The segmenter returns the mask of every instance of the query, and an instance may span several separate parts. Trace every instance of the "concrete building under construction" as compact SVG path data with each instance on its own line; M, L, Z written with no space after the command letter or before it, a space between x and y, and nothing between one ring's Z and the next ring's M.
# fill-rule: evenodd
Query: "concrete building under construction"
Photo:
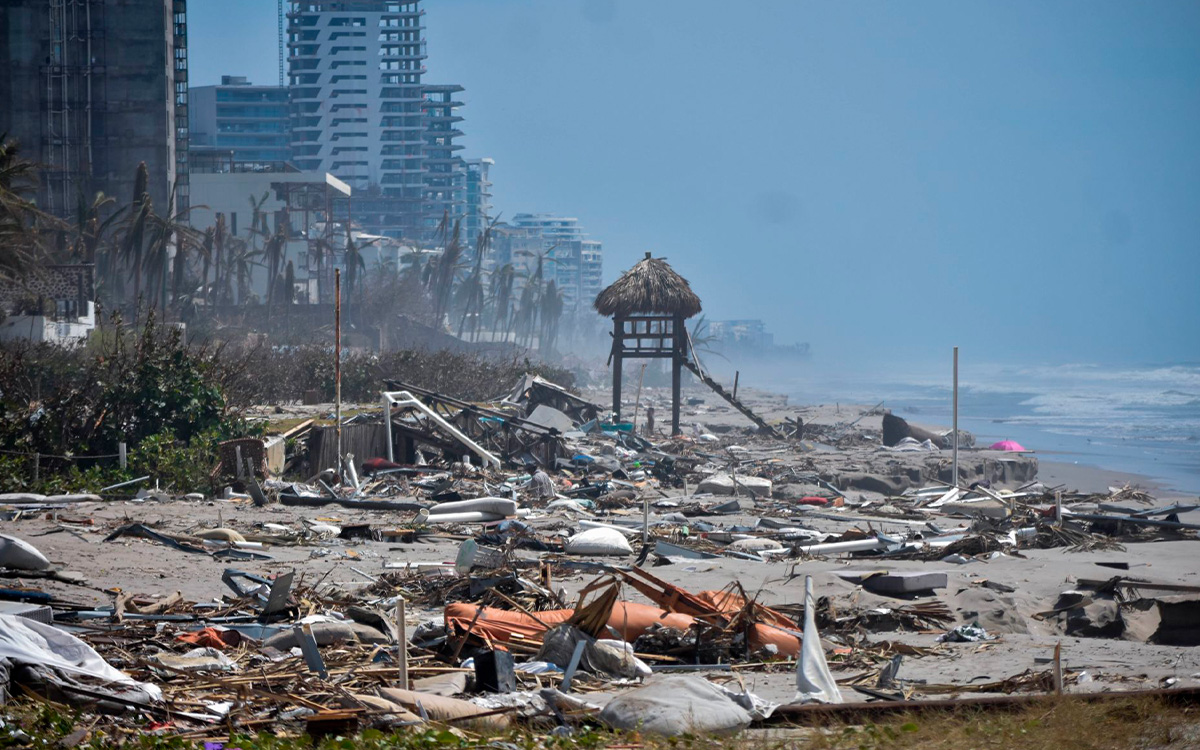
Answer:
M88 203L99 190L123 204L131 201L137 164L145 161L149 172L149 191L157 212L165 213L173 185L177 185L177 208L185 210L189 203L187 154L188 139L187 0L4 0L0 7L0 57L6 64L0 71L0 132L18 141L24 157L44 165L39 204L60 216L73 214L81 197Z

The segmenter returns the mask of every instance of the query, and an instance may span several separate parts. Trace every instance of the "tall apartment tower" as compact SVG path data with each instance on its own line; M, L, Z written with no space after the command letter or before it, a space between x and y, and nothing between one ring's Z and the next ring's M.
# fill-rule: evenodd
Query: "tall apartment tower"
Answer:
M0 132L18 141L25 157L43 165L39 203L53 214L73 215L81 195L88 203L99 190L123 204L131 201L137 164L145 161L150 175L149 192L157 212L165 214L172 187L177 185L176 206L181 212L188 207L188 168L187 0L5 0L0 5L0 83Z
M425 241L433 240L438 227L444 219L450 224L464 217L466 180L465 162L456 152L462 150L463 146L454 142L463 133L455 126L464 119L454 113L462 104L453 97L464 90L460 85L424 85L423 90L424 137L425 147Z
M493 159L485 157L465 160L465 183L466 201L463 225L464 233L472 248L476 246L478 237L488 226L492 220L490 168L495 164Z
M289 83L291 89L292 161L303 171L325 171L348 183L354 189L353 216L366 230L409 239L419 239L424 229L426 178L422 75L426 56L420 0L291 0L288 13Z

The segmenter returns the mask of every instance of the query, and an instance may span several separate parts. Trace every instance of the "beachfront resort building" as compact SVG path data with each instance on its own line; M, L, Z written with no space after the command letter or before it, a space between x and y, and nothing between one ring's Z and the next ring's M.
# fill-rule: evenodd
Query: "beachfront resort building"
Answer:
M588 238L576 217L561 217L547 213L531 214L516 214L512 221L514 227L536 233L540 240L540 252L545 262L544 276L553 280L563 297L564 311L586 310L602 288L603 258L603 243Z
M463 224L463 232L471 248L476 247L479 235L488 227L492 220L490 169L495 163L493 159L485 157L465 160L465 208Z
M331 302L333 297L333 273L343 260L345 220L332 212L332 206L351 198L351 187L327 172L303 172L286 162L240 162L222 151L196 154L192 160L194 208L189 215L189 223L200 232L214 227L220 213L232 252L260 253L272 235L283 233L287 239L275 273L283 273L288 263L292 262L295 285L293 299L299 303ZM243 295L256 295L260 301L266 301L270 270L264 257L246 264L245 287L236 289L239 304ZM257 215L259 227L253 226Z
M189 104L190 144L192 153L219 152L244 165L286 162L291 158L291 141L288 87L272 85L253 85L243 76L222 76L220 85L194 87L189 90Z

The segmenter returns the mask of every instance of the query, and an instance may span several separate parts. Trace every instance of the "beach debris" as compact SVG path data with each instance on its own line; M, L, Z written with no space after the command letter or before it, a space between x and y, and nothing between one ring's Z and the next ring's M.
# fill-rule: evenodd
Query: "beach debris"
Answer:
M51 562L35 547L22 539L6 534L0 534L0 568L5 568L17 570L48 570L51 566Z
M1046 682L1038 671L961 685L907 678L920 658L922 675L936 675L935 660L1001 651L987 640L1034 632L1026 618L1065 634L1183 645L1200 644L1199 588L1138 578L1136 555L1107 554L1109 579L1072 575L1069 589L1029 618L1027 582L1010 576L1027 555L1047 559L1078 550L1118 551L1145 542L1194 539L1189 502L1161 503L1134 487L1085 494L1030 482L1036 459L1013 451L963 451L956 486L936 437L904 437L887 450L878 432L889 421L882 406L849 409L836 422L797 416L787 440L716 417L735 414L718 398L701 404L705 426L668 438L639 430L547 381L530 376L496 401L473 404L397 383L396 403L343 421L351 454L334 461L330 427L307 421L287 438L287 478L277 477L270 439L264 442L269 473L260 471L253 448L231 490L191 498L149 488L163 504L122 510L107 496L102 511L64 501L57 507L21 496L2 508L9 520L81 545L137 537L158 545L144 576L94 589L70 596L81 577L50 569L0 570L13 584L0 592L0 613L60 622L131 679L162 689L163 703L89 698L139 717L167 717L188 740L214 739L271 725L318 736L439 721L462 737L519 723L538 728L600 723L674 735L682 731L733 731L770 713L770 704L719 685L753 671L768 680L795 681L797 701L842 702L851 690L888 702L952 693L1036 690ZM209 594L194 579L154 594L153 581L172 577L167 568L225 570ZM269 549L282 561L265 569L212 566L194 553L241 560ZM610 694L608 714L577 696L599 691ZM145 542L126 542L130 550L97 545L102 552L145 553ZM58 700L65 694L41 682L35 691ZM844 565L811 564L813 556L839 558ZM937 640L977 642L971 649L937 644ZM394 430L389 453L384 414ZM1093 681L1113 679L1089 667Z
M754 497L770 497L772 489L772 483L769 479L753 476L746 476L724 473L716 473L703 478L697 488L697 492L705 492L717 495L732 495L739 494Z
M990 635L977 621L970 624L961 625L949 631L938 637L938 642L978 642L996 639L995 636Z
M795 702L841 703L843 699L826 661L824 651L816 623L816 602L813 592L812 576L805 576L805 610L802 646L796 674L797 692Z
M570 537L564 544L564 551L570 554L597 556L625 556L634 553L624 533L612 528L590 528Z
M139 682L108 664L95 650L81 640L50 625L17 616L0 614L0 673L11 679L19 679L28 672L32 672L38 681L47 684L72 702L92 703L97 696L122 703L145 704L162 699L162 692L157 686ZM101 685L85 688L76 682L77 676L97 680ZM14 670L16 666L24 667L25 671ZM11 692L9 686L3 686L6 691Z
M749 726L753 717L749 711L730 697L728 693L705 679L689 675L672 675L648 685L624 693L611 700L598 715L600 721L615 729L644 732L650 734L671 737L687 734L727 734Z

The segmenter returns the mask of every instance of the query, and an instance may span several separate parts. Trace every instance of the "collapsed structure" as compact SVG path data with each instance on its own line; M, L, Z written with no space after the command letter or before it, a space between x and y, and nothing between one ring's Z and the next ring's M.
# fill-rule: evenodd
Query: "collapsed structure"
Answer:
M1170 559L1194 549L1196 525L1180 519L1198 504L1159 504L1133 487L1092 495L1031 481L1037 460L990 449L964 449L957 482L937 448L906 437L890 447L880 441L887 412L801 410L806 439L766 436L721 401L690 407L693 429L666 437L639 433L581 395L530 375L485 404L468 402L389 380L384 403L341 424L348 455L325 466L327 429L307 421L270 440L224 445L211 496L180 497L134 484L91 495L0 497L7 519L0 541L0 574L12 581L0 598L0 660L7 685L105 714L104 727L130 726L146 716L185 738L217 740L262 727L318 737L370 726L392 729L438 723L458 732L489 733L520 725L563 732L586 723L663 733L736 730L749 724L820 717L820 701L872 709L971 694L1014 696L1173 685L1173 696L1192 696L1175 675L1200 672L1200 655L1180 647L1200 642L1200 591ZM874 485L858 480L871 465L888 472ZM280 478L284 467L312 478L301 483ZM1107 660L1100 662L1087 643L1103 643ZM1170 668L1145 666L1168 652ZM648 402L674 397L651 388ZM1079 639L1055 656L1066 635Z

